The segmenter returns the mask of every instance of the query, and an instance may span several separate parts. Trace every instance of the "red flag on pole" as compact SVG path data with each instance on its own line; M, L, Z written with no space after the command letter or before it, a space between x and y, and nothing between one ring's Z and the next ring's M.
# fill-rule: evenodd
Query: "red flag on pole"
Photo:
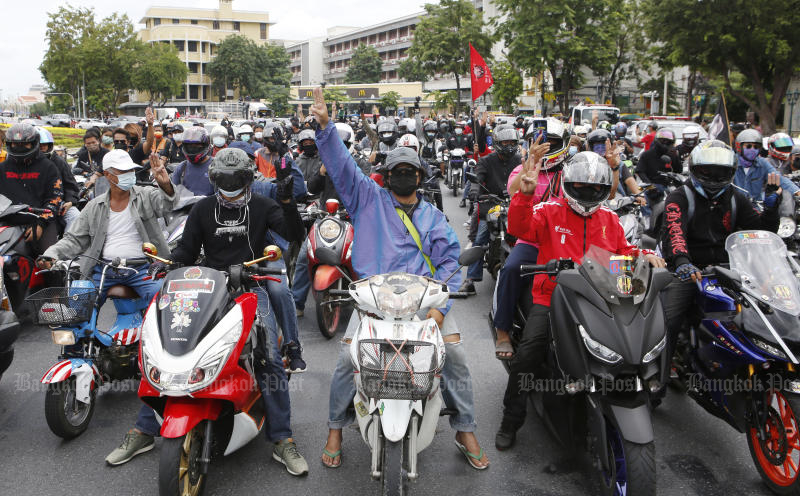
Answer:
M472 101L474 101L486 92L493 84L493 79L490 71L483 58L471 44L469 44L470 50L471 82Z

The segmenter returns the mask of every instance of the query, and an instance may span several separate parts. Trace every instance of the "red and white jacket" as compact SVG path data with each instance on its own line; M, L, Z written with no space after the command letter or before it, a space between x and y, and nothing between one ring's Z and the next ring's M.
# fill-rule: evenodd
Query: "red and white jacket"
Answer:
M553 259L570 258L576 263L580 264L585 253L593 245L621 255L648 253L654 253L648 250L642 250L628 243L618 216L606 207L601 207L590 216L585 217L574 212L565 199L559 198L534 205L534 197L517 192L511 201L508 213L508 232L515 237L540 245L537 264L544 264ZM532 293L534 303L549 306L552 292L556 285L553 279L546 275L536 275L534 281Z

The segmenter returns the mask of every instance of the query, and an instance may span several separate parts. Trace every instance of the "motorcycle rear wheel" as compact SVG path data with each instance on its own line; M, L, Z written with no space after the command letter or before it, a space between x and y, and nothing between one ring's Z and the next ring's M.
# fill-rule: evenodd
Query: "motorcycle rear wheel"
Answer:
M286 267L286 276L288 285L291 289L293 283L294 275L296 268L297 259L300 251L300 244L297 242L291 242L288 249L284 254L285 263Z
M407 494L406 485L407 473L404 467L404 444L402 438L399 442L393 442L388 440L384 440L384 444L383 457L381 471L381 492L382 496L401 496Z
M177 438L164 438L162 442L159 465L159 496L197 496L203 493L206 476L199 473L199 462L204 441L205 422L200 422L195 428L184 436Z
M318 327L322 335L328 339L332 339L339 331L343 332L347 327L352 309L347 303L328 304L324 304L328 301L342 298L338 296L331 296L328 290L324 290L318 294L315 300L316 312ZM338 279L331 289L341 290L345 288L343 279Z
M643 444L633 443L624 439L613 426L607 424L607 438L609 459L608 461L612 468L610 474L600 469L599 486L600 494L607 496L642 495L656 495L657 476L655 460L655 445L653 441Z
M92 390L90 394L90 400L88 404L83 403L76 399L76 385L74 377L70 377L66 381L48 384L45 399L45 417L50 430L56 435L65 439L71 439L77 437L87 429L95 408L96 400L96 390Z
M764 442L758 438L758 429L752 425L748 432L747 438L750 454L762 479L771 491L781 495L800 494L800 435L797 414L800 410L800 399L792 395L786 395L781 391L770 391L768 398L770 408L769 417L764 425L767 438Z
M456 174L452 174L452 182L451 187L452 193L454 197L457 197L459 192L459 188L460 176L459 178Z

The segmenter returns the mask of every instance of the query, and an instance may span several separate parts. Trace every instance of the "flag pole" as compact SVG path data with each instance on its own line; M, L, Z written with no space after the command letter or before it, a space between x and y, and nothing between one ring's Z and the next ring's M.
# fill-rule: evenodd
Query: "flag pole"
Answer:
M729 137L729 142L732 147L734 142L732 134L730 122L728 116L726 103L723 90L720 91L720 96L722 100L724 115L725 113L725 121L727 124L727 130Z

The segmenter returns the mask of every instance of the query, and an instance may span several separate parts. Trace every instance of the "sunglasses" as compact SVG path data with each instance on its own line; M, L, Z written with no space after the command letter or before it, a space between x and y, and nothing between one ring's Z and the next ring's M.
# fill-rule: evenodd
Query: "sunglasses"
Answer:
M758 144L748 143L747 143L742 145L742 148L747 149L756 149L761 147Z
M113 143L116 144L126 145L127 147L128 141L126 140L114 140Z

